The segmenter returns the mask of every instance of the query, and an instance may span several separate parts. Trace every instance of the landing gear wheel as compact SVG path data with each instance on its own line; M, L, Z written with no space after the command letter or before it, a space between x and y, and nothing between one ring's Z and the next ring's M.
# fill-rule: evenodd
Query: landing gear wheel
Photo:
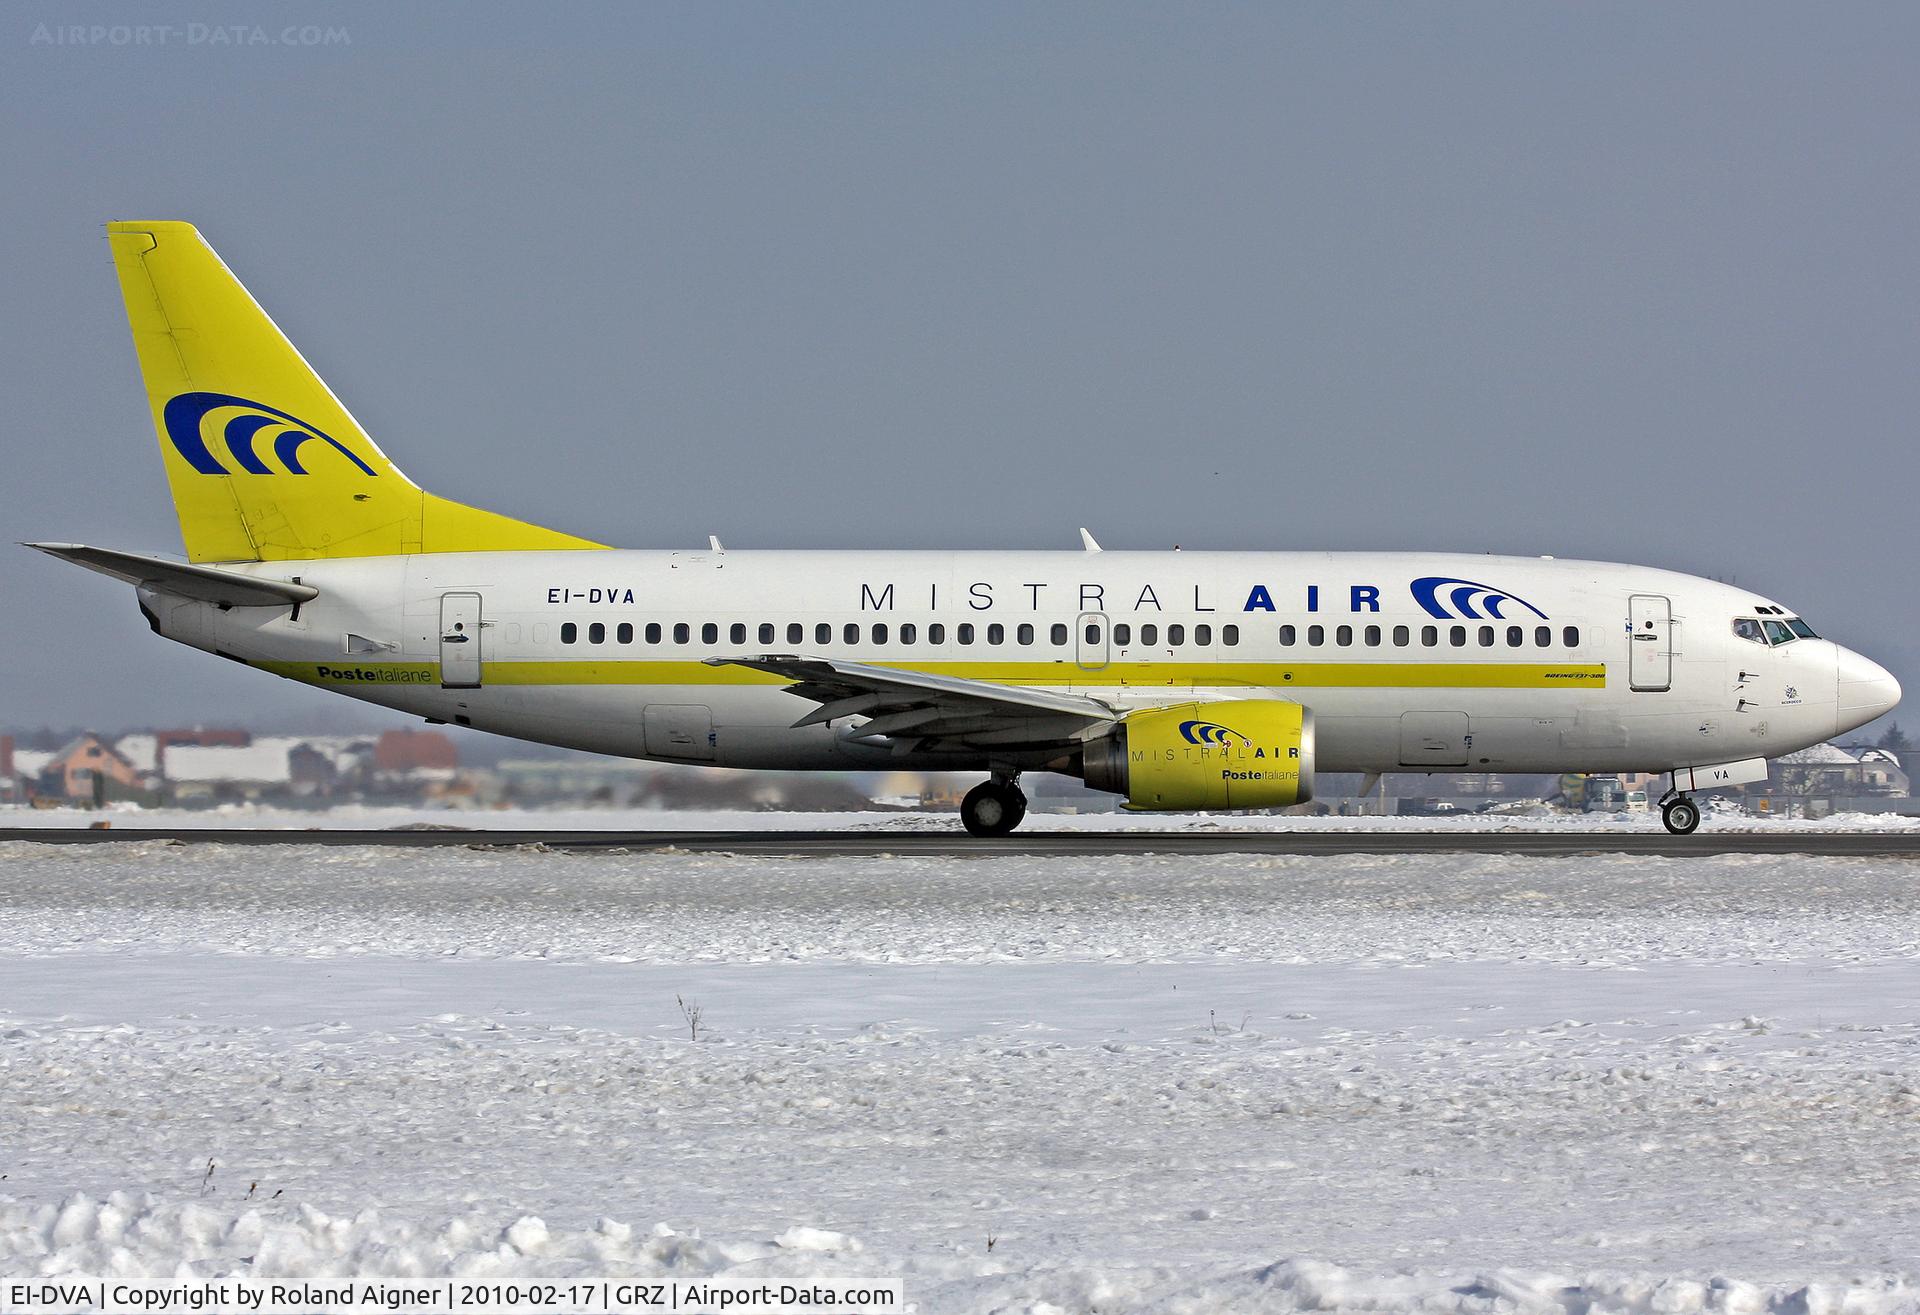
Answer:
M1663 823L1669 832L1678 835L1692 834L1700 824L1701 816L1699 806L1688 797L1683 796L1668 802L1662 806Z
M974 836L986 837L1006 835L1013 831L1024 818L1027 806L1026 798L1016 785L1009 782L987 781L975 787L964 798L961 805L961 817L966 830Z

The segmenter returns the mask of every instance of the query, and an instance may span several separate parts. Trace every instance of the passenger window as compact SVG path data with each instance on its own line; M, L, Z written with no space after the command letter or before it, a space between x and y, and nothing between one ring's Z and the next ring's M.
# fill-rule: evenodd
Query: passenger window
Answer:
M590 624L588 630L588 639L591 644L604 644L606 639L606 628L604 623L595 622Z
M1450 628L1449 635L1449 641L1452 647L1464 647L1467 642L1467 632L1466 627L1457 625Z
M676 623L673 630L674 642L678 644L686 644L691 642L691 626L687 623Z
M1335 632L1336 644L1341 647L1349 647L1353 644L1354 632L1352 626L1343 624L1337 627Z
M703 623L701 634L703 644L713 645L718 643L719 635L719 628L717 623Z
M764 645L774 643L776 638L776 626L772 623L760 623L757 630L757 642Z
M1112 632L1113 643L1123 648L1128 646L1131 642L1131 627L1129 623L1115 623Z
M1005 629L1002 623L990 623L987 629L987 643L992 646L1004 645L1005 640Z
M560 627L560 643L570 645L576 643L578 638L578 628L575 622L565 622Z
M1166 641L1169 646L1177 647L1185 644L1185 628L1183 624L1169 624L1166 629Z
M796 622L786 625L786 642L791 645L798 645L804 643L805 626Z
M1382 629L1377 625L1368 625L1363 632L1364 643L1370 647L1378 647L1382 641Z
M647 623L644 633L646 643L650 645L657 645L662 642L663 633L661 623Z
M1395 647L1406 647L1410 644L1411 638L1410 628L1404 625L1394 627L1392 638Z
M1508 647L1520 648L1524 642L1524 632L1522 627L1516 626L1508 626L1506 636Z
M956 637L959 644L964 645L973 645L975 637L975 626L971 623L961 623L956 628Z
M1580 633L1577 627L1569 626L1563 629L1563 642L1569 648L1577 648L1580 640Z
M1141 645L1150 647L1157 646L1159 637L1157 624L1152 623L1145 623L1141 625L1140 638Z
M1282 646L1294 646L1297 633L1295 626L1291 624L1282 624L1279 629L1279 641Z
M734 645L744 645L747 641L748 630L745 623L731 623L729 630L729 642Z
M871 627L871 640L876 645L884 645L888 639L888 623L873 623Z
M916 623L902 623L899 628L899 642L904 645L910 645L916 643L918 636Z
M843 628L843 641L846 646L854 647L859 645L861 633L858 623L846 623Z
M629 645L633 642L634 634L634 626L630 623L621 623L618 627L616 633L617 642L622 645Z
M1317 624L1309 626L1307 633L1308 645L1314 647L1322 647L1325 642L1325 631L1323 626Z
M1198 646L1209 646L1212 641L1212 629L1210 625L1204 624L1197 624L1194 628L1194 643Z
M1056 646L1064 646L1069 640L1069 627L1063 623L1055 623L1050 628L1049 634L1050 642Z
M832 645L832 628L830 623L816 623L815 630L815 643L823 647Z
M1426 647L1436 647L1439 642L1439 636L1438 627L1431 625L1422 626L1421 635L1421 644Z
M1089 623L1084 628L1084 642L1090 646L1097 646L1101 641L1102 632L1099 625Z
M1237 646L1239 642L1239 629L1237 625L1229 624L1222 628L1222 643L1227 646Z
M1544 648L1550 647L1552 642L1552 632L1550 626L1540 626L1535 628L1535 643L1537 647Z
M1484 625L1478 628L1478 641L1480 646L1487 647L1493 646L1496 638L1494 627Z
M946 643L946 626L941 623L933 623L928 626L928 643L935 645L940 645Z
M1033 644L1035 639L1035 629L1033 625L1028 623L1022 623L1017 627L1016 634L1017 642L1023 646L1029 646Z
M1764 622L1765 630L1769 641L1776 646L1791 642L1795 637L1787 625L1783 622L1769 618Z

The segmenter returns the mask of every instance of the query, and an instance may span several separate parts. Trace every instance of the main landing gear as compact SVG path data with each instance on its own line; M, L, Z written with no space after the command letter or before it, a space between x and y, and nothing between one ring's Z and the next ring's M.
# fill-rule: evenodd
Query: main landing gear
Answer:
M1666 829L1672 834L1685 835L1693 833L1700 824L1701 816L1699 805L1687 794L1671 791L1661 804L1662 819Z
M1001 836L1011 833L1024 818L1027 808L1026 796L1018 789L1017 776L996 776L968 791L961 804L961 818L966 829L971 835L984 837Z

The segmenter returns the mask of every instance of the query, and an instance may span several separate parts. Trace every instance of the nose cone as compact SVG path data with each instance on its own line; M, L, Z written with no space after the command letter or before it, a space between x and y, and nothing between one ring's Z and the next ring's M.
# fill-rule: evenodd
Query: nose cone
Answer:
M1837 672L1838 734L1865 724L1893 709L1899 701L1901 693L1899 683L1887 670L1867 657L1844 647L1837 647Z

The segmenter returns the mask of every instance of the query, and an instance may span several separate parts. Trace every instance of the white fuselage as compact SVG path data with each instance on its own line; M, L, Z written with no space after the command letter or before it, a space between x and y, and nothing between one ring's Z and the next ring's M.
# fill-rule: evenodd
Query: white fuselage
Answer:
M885 766L1046 768L1050 761L988 751L930 752L851 739L859 717L794 729L815 706L767 674L704 659L766 653L810 655L1094 695L1122 709L1203 699L1283 698L1310 706L1318 728L1318 770L1646 771L1781 755L1862 724L1889 708L1899 689L1875 664L1820 637L1763 643L1736 634L1735 620L1789 618L1790 611L1744 588L1661 570L1602 563L1448 553L605 551L440 554L240 565L228 569L315 585L320 595L299 609L215 606L142 590L156 629L170 638L381 705L505 735L629 757L759 768L832 769Z

